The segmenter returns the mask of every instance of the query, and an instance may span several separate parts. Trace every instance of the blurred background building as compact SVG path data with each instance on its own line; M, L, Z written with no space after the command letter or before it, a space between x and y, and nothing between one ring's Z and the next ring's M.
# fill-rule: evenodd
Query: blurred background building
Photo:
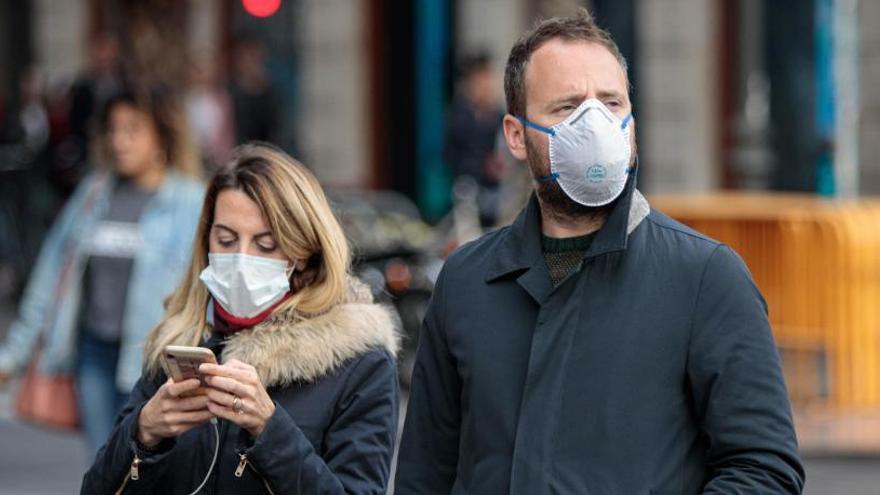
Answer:
M233 133L237 137L257 137L274 141L303 159L330 186L399 190L417 201L427 219L436 220L449 208L450 175L442 154L445 111L455 94L456 63L473 52L490 53L496 77L498 102L502 102L501 77L507 52L518 35L538 16L561 14L586 5L612 33L630 62L640 142L643 187L649 192L707 191L722 188L821 192L829 196L880 193L880 97L869 89L880 83L880 3L854 0L433 0L402 2L386 0L122 0L18 1L0 1L0 60L2 109L20 106L20 81L31 67L39 68L49 104L61 98L96 60L96 40L105 35L116 36L121 69L127 76L159 78L175 84L212 84L231 89L229 108L245 128L271 127L271 132ZM263 89L241 90L240 79L263 79ZM252 122L254 111L266 122ZM249 66L259 74L246 75Z

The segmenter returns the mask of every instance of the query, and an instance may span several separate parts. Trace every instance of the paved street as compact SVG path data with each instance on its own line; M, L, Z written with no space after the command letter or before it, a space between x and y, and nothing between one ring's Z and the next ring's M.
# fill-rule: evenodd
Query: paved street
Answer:
M49 494L65 494L78 493L81 476L87 464L85 448L77 435L47 431L5 420L0 420L0 437L2 444L0 451L0 495Z
M61 494L77 493L82 474L88 463L84 445L75 434L44 430L12 421L9 412L10 393L0 393L0 405L3 411L0 417L0 437L2 444L0 451L0 495ZM831 459L812 458L806 460L808 479L806 495L880 495L880 458L867 458Z

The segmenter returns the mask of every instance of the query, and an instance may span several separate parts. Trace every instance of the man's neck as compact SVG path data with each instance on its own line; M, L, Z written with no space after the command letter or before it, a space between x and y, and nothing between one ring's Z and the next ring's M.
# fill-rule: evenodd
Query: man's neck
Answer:
M610 210L604 208L596 210L595 214L578 217L574 218L556 213L551 209L547 208L542 205L541 209L542 227L542 233L546 236L554 238L563 238L578 237L593 233L599 230L605 224Z

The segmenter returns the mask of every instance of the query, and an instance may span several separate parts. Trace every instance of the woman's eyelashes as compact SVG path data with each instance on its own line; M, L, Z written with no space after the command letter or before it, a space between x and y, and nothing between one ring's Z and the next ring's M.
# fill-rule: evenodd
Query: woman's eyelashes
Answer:
M277 246L273 243L272 244L257 242L256 244L257 248L259 251L264 253L269 254L273 253L276 249Z
M219 245L225 248L230 248L234 246L238 239L234 238L218 238L217 241Z
M277 249L277 245L273 238L262 235L251 239L248 244L257 250L256 251L265 254L273 254ZM224 231L218 234L215 238L219 246L225 249L232 249L236 248L240 241L240 237Z

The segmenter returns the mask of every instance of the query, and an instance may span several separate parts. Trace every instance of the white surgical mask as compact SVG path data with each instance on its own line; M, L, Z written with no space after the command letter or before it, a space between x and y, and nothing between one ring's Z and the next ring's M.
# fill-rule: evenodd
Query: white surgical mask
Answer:
M549 128L535 124L522 117L518 118L524 125L549 134L549 152L551 175L537 178L540 181L556 180L569 198L582 205L593 207L604 206L615 200L623 192L630 171L631 151L630 136L632 113L621 120L597 99L587 99L570 116L560 123Z
M287 261L237 253L233 254L218 254L208 253L209 265L201 272L200 277L216 301L229 313L240 318L249 318L260 314L282 299L290 290L289 277L293 269L288 267Z

